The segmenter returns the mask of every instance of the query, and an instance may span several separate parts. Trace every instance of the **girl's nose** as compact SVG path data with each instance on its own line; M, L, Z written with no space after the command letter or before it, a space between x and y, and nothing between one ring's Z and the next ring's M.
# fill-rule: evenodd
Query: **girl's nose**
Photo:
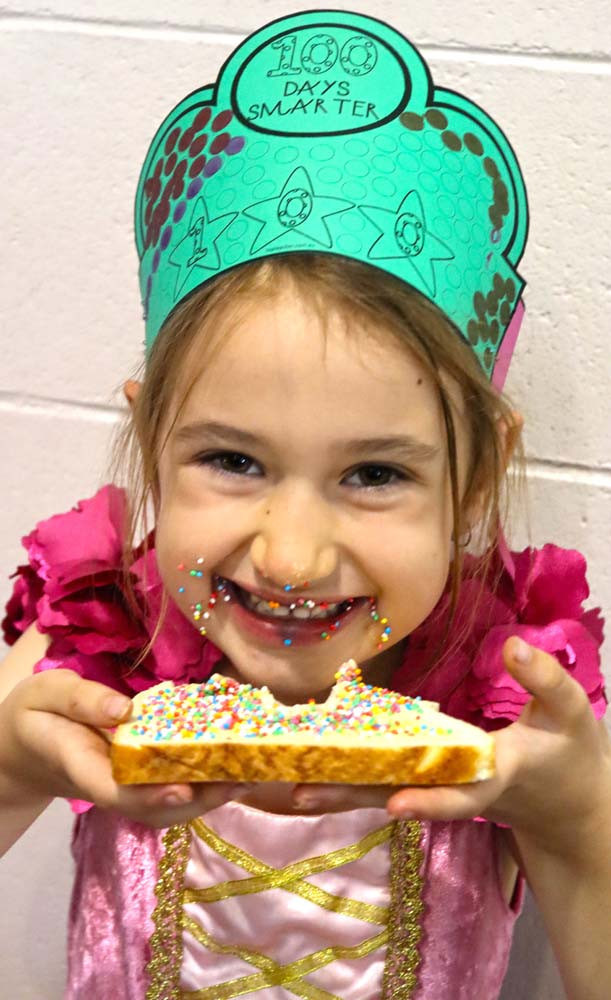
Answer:
M324 500L315 496L311 490L295 487L279 489L266 502L261 512L258 529L252 542L250 553L253 564L258 572L281 587L290 584L294 586L326 578L335 571L337 564L337 552L333 537L333 514Z

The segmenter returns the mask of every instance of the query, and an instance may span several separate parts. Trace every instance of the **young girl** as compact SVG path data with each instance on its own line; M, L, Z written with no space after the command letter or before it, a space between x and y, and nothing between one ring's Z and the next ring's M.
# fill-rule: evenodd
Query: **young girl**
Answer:
M410 43L380 21L334 11L291 16L257 31L227 61L216 84L186 97L159 128L143 167L135 209L147 330L147 356L142 378L125 383L132 416L119 449L133 475L127 492L112 484L68 513L43 522L25 540L30 562L20 568L4 626L12 649L0 678L0 793L3 849L12 844L56 795L74 800L76 880L70 919L69 998L206 997L493 1000L501 986L526 875L541 909L570 999L602 1000L610 995L605 956L611 931L611 747L601 718L605 705L597 651L603 636L597 613L582 610L587 593L582 557L554 548L510 554L500 529L506 468L518 443L522 420L499 394L523 311L518 267L527 231L526 199L516 159L499 127L467 98L433 86L426 64ZM473 785L437 788L397 788L220 784L118 787L112 780L103 729L129 717L129 695L165 679L203 682L213 671L270 689L287 704L326 698L339 664L357 658L368 682L437 700L443 710L496 732L497 776Z

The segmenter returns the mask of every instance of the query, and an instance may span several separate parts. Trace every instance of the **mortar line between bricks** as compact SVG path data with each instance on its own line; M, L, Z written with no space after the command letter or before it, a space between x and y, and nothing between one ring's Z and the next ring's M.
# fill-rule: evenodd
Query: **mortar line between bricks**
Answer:
M565 468L568 469L587 469L597 471L603 471L611 473L611 465L604 463L594 466L583 462L562 460L563 459L550 459L540 458L533 454L526 453L525 460L528 465L533 465L537 463L559 469Z
M30 415L72 417L80 415L86 419L93 416L107 423L116 423L122 416L124 411L117 405L32 395L4 390L0 390L0 412L10 412Z
M512 50L473 46L420 44L419 48L430 58L448 62L463 62L472 60L482 64L489 65L521 67L540 70L544 72L568 71L580 74L611 75L611 55L593 55L589 53L575 53L520 49Z
M107 36L112 35L146 39L162 35L162 40L195 42L206 41L231 45L247 36L247 31L212 25L180 25L170 22L152 22L132 20L71 17L67 15L34 15L0 10L0 30L29 30L88 33ZM483 46L470 46L453 43L440 44L420 43L419 48L430 57L447 61L475 60L479 62L539 68L544 71L569 70L579 73L611 74L611 54L577 53L520 48L514 50Z
M533 478L559 482L568 482L572 481L582 486L592 486L606 490L611 490L611 469L604 467L599 468L576 463L532 458L526 460L526 473L529 480Z
M61 419L72 418L97 421L109 424L115 424L124 416L124 409L115 405L33 395L0 390L0 412L38 416L55 416ZM572 479L583 485L591 485L606 489L611 489L611 467L594 467L581 463L550 459L544 459L528 456L526 460L527 476L558 481L568 481Z
M184 41L192 44L201 41L213 41L235 46L236 42L246 37L247 32L212 26L179 25L168 22L155 22L104 19L100 18L82 18L65 16L20 14L14 13L6 14L0 10L0 30L33 31L67 33L72 32L93 35L127 37L138 39L148 39L160 36L162 41Z

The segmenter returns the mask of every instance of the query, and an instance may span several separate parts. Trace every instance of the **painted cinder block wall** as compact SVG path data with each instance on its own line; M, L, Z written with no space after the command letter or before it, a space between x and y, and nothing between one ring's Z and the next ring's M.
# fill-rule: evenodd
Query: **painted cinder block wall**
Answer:
M104 483L109 441L123 405L118 388L140 359L142 332L132 235L132 200L141 160L156 126L178 97L207 81L242 36L265 21L299 9L302 4L277 0L226 0L217 6L189 0L109 0L105 3L74 0L0 2L2 263L1 280L0 457L4 501L0 529L0 598L9 596L8 576L21 558L19 539L39 519L68 508ZM610 495L608 316L611 312L610 258L611 52L607 0L508 0L501 6L486 0L424 2L384 0L367 4L335 0L330 6L354 9L388 19L424 48L437 82L472 95L503 124L517 150L527 180L532 214L529 246L521 269L527 279L527 318L508 387L526 417L530 516L523 511L512 538L516 545L549 540L582 549L588 556L593 597L610 612L611 576L607 527ZM70 819L66 804L57 801L0 864L0 993L23 1000L54 1000L61 997L64 972L64 932L71 870L68 850ZM559 1000L563 995L545 936L530 901L519 924L503 1000Z

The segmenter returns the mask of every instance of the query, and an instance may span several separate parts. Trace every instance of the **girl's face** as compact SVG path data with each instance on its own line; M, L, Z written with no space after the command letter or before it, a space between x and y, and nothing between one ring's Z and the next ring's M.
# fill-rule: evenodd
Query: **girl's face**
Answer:
M452 515L445 430L436 390L415 357L391 339L330 312L324 332L317 316L289 287L274 297L252 303L246 319L235 322L195 383L165 445L160 462L160 495L156 539L159 568L169 593L190 621L197 603L205 613L212 590L219 594L208 618L194 621L226 655L221 670L253 685L268 685L276 696L289 703L325 696L341 663L353 656L374 683L385 683L402 658L402 640L429 615L444 589L451 556ZM461 484L469 460L459 394L449 391L455 407ZM379 653L380 636L387 626L392 630ZM373 601L386 624L371 618Z

